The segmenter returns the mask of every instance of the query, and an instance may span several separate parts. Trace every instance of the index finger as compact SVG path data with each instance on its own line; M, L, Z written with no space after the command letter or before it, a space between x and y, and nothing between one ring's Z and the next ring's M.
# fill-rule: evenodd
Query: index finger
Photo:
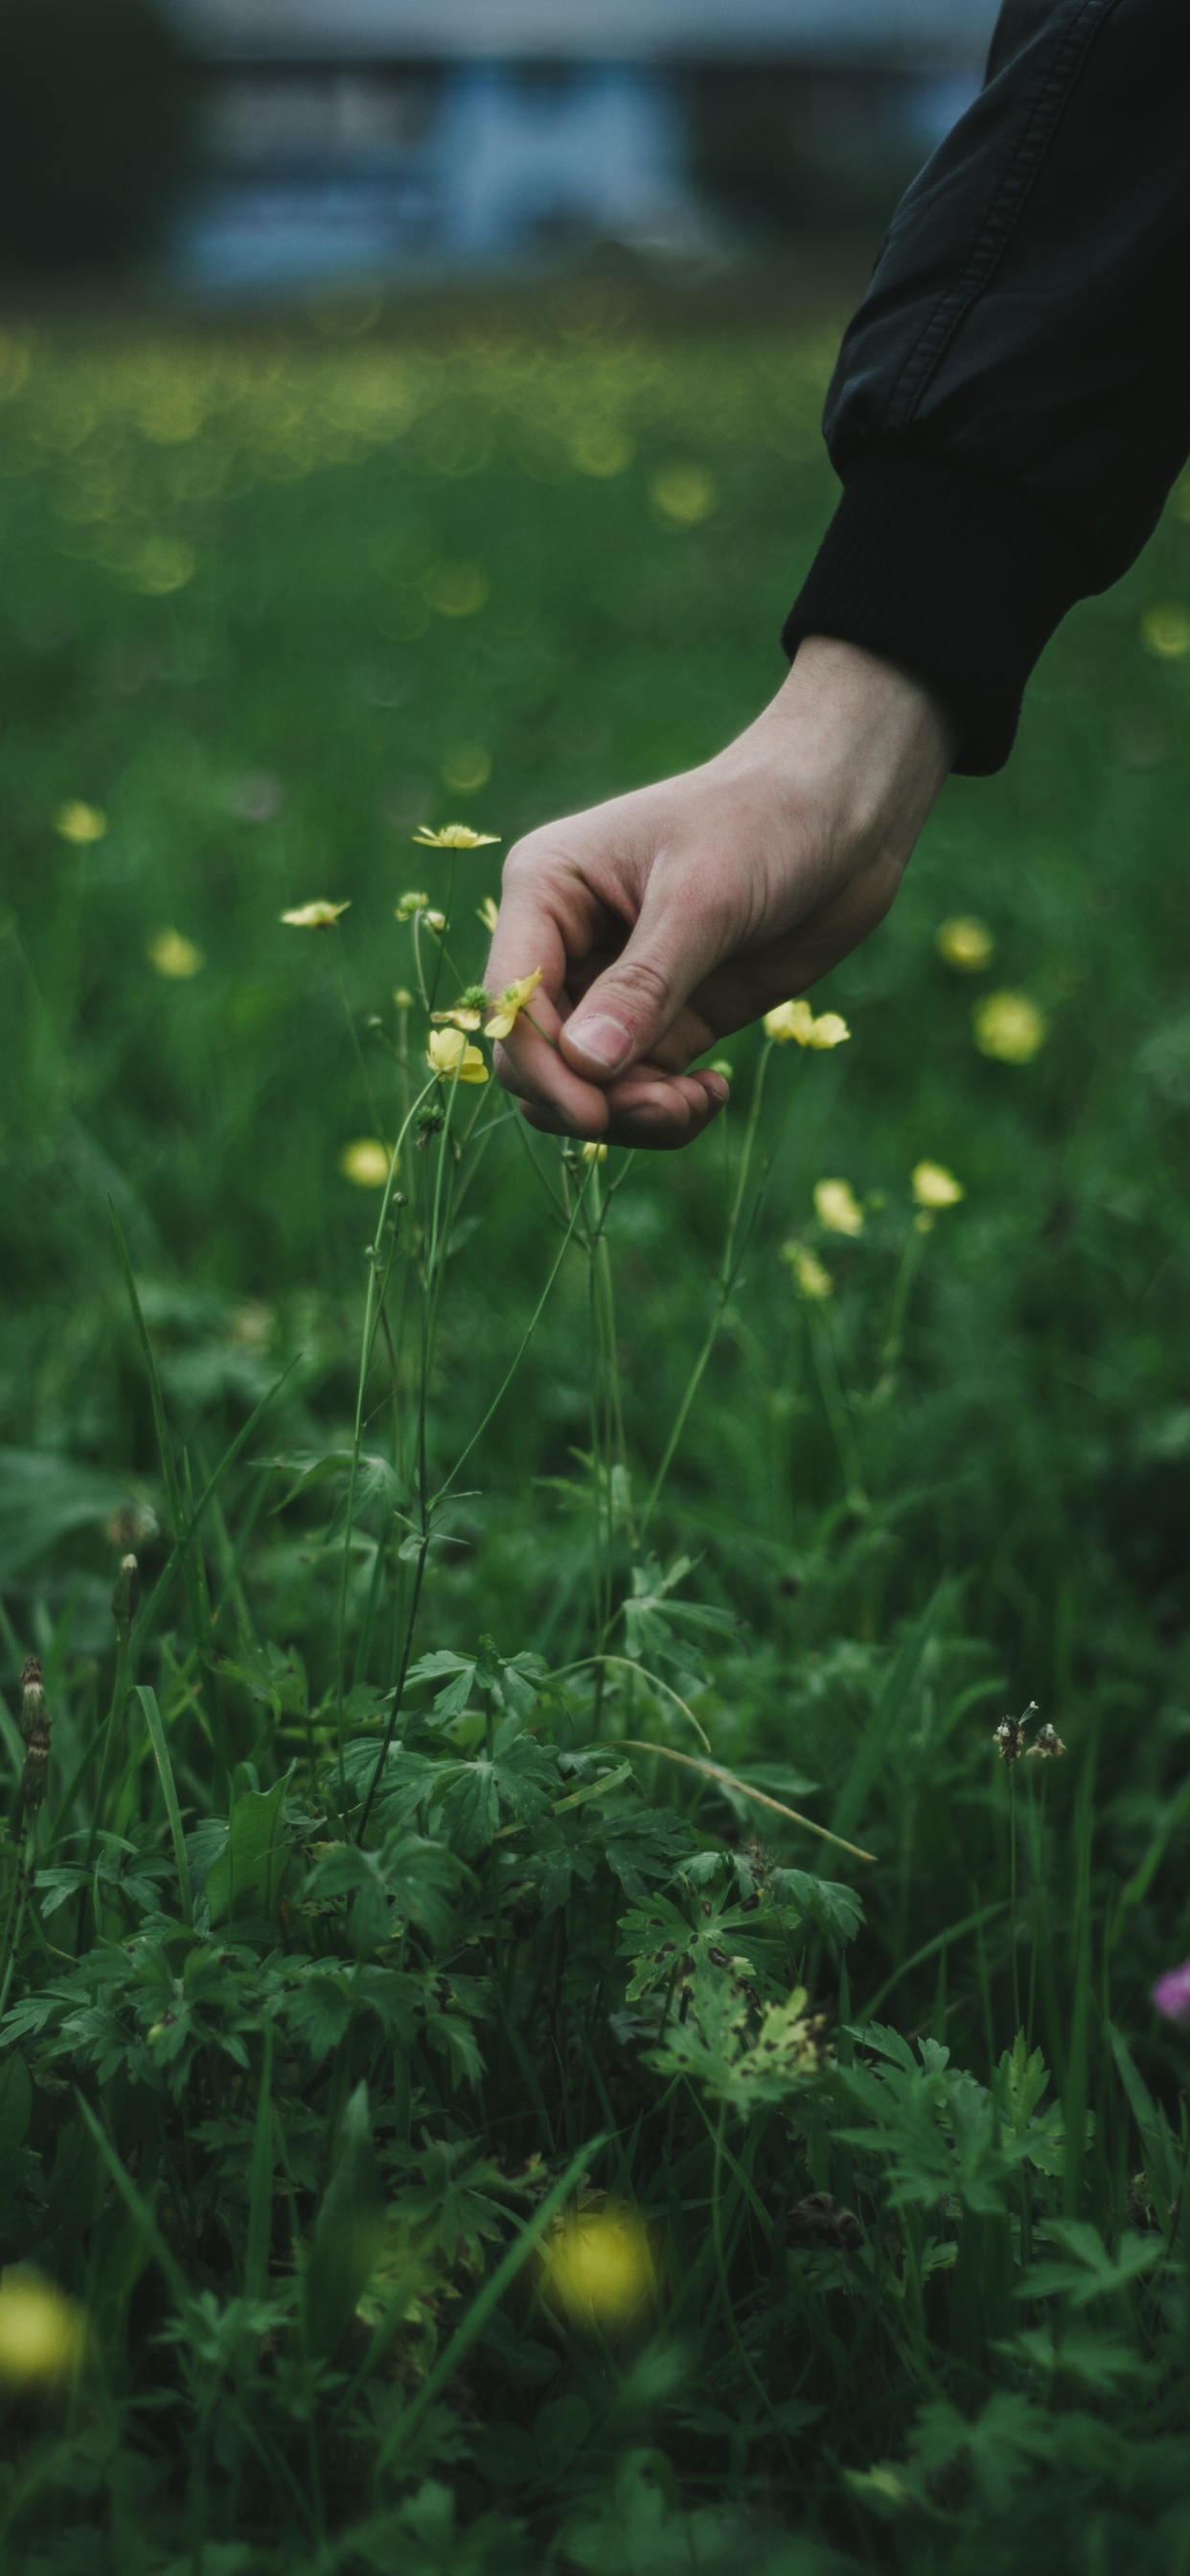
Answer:
M604 1136L608 1123L608 1107L603 1089L577 1075L558 1053L557 1040L570 1008L566 988L567 969L591 944L592 923L583 920L578 887L563 890L543 869L529 878L508 876L485 975L487 990L496 995L539 967L543 981L497 1051L496 1070L505 1087L561 1122L565 1131L596 1141Z

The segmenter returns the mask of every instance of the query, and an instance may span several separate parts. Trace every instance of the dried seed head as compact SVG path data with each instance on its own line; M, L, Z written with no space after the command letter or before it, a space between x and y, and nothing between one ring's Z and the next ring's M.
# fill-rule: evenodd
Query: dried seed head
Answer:
M40 1658L30 1656L24 1663L21 1676L22 1697L21 1730L24 1741L28 1743L40 1719L44 1716L46 1704L43 1682L43 1667Z
M1037 1704L1031 1701L1020 1717L1006 1716L994 1731L993 1737L1002 1761L1010 1767L1015 1765L1025 1750L1025 1733L1030 1722L1037 1713Z
M1035 1742L1028 1748L1028 1757L1046 1760L1063 1757L1067 1749L1063 1740L1059 1737L1051 1723L1047 1722L1039 1729Z
M118 1627L127 1628L135 1617L139 1601L139 1568L136 1556L130 1553L123 1556L112 1597L112 1612Z

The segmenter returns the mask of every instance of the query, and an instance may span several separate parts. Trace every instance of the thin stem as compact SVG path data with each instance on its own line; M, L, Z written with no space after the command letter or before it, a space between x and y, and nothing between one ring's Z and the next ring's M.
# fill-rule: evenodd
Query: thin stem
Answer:
M1009 1901L1010 1925L1011 1975L1013 2003L1013 2038L1022 2027L1020 2005L1017 1948L1017 1824L1015 1763L1009 1766L1008 1776L1010 1831L1010 1897Z
M872 1864L877 1858L745 1781L722 1765L683 1753L669 1746L628 1738L617 1739L625 1750L638 1750L689 1768L736 1792L753 1802L794 1822L813 1835L856 1858Z
M635 1660L601 1652L578 1660L550 1676L551 1681L561 1680L582 1669L614 1667L629 1671L642 1678L653 1688L665 1694L683 1712L708 1755L713 1754L711 1743L695 1714L670 1686Z
M497 1410L532 1340L578 1223L586 1183L584 1179L561 1245L529 1324L512 1362L496 1394L476 1429L434 1498L435 1509L446 1496Z

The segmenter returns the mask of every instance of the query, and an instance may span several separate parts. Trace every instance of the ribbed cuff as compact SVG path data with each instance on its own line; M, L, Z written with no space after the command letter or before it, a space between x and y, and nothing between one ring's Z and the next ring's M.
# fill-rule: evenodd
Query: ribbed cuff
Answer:
M915 672L936 689L957 727L960 743L958 771L986 775L1004 765L1013 744L1025 683L1045 644L1073 601L1091 586L1072 542L1016 493L929 456L888 448L868 450L847 467L843 497L782 634L791 660L803 638L816 634L849 641Z

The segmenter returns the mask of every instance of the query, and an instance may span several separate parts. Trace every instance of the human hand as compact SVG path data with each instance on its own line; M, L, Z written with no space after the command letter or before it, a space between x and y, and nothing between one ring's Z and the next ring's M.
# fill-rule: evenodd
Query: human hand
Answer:
M540 966L543 982L496 1055L497 1072L536 1129L629 1146L674 1147L694 1141L729 1095L722 1075L685 1069L716 1042L814 983L878 924L890 906L923 822L953 762L955 744L938 700L911 676L851 645L813 637L804 642L777 697L739 738L703 766L531 832L511 850L505 864L501 907L485 981L494 993Z

